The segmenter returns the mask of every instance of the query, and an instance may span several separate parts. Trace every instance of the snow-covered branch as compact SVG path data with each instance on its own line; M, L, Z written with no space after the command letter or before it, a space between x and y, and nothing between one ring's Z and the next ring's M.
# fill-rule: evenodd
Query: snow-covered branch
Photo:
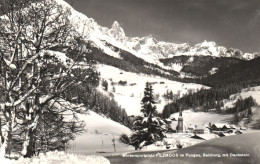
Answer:
M11 103L7 102L4 104L8 107L15 107L19 105L23 102L29 97L31 96L31 94L37 89L35 87L31 87L33 88L31 89L24 95L18 100L14 102Z

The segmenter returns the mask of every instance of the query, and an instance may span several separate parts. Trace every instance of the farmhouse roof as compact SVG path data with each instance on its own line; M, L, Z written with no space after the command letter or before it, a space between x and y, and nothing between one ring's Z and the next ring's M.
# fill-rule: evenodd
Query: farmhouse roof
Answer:
M216 123L211 126L215 125L217 128L223 128L224 126L228 128L231 128L231 125L226 123Z
M191 136L191 138L201 139L206 140L208 140L219 137L215 134L193 134L195 135Z

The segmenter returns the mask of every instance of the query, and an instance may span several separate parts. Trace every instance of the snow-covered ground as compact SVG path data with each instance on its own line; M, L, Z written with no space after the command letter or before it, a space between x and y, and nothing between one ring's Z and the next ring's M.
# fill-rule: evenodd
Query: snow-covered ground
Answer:
M260 105L260 86L256 86L258 87L253 87L248 91L245 90L247 89L242 90L241 95L243 99L244 99L251 96L255 99L257 104Z
M226 137L222 137L207 141L201 143L187 148L181 149L176 152L176 150L165 152L164 155L169 154L183 154L185 157L177 157L153 158L147 162L147 158L140 158L136 159L136 158L130 159L132 158L127 158L127 160L131 160L131 162L127 161L128 163L143 164L143 163L156 164L160 163L169 164L175 163L182 164L212 164L210 163L219 164L258 164L260 159L260 152L259 154L260 146L259 140L260 138L260 132L256 133L237 135ZM125 158L113 160L112 161L110 157L111 162L120 161L125 164L126 160L123 159ZM219 157L210 156L211 155L218 155ZM204 156L203 154L208 155L208 156ZM225 156L223 155L228 154Z
M260 124L260 106L259 108L260 102L260 86L255 86L257 87L246 88L241 91L241 93L236 94L229 96L231 97L227 100L226 101L224 105L225 105L225 108L230 108L234 107L234 105L239 98L240 98L244 99L249 97L252 96L254 100L255 100L258 105L259 106L252 107L252 116L250 120L250 122L249 123L247 118L242 119L239 123L239 125L245 127L249 129L247 131L251 132L252 131L254 132L257 128L257 126L259 130Z
M224 109L229 108L235 107L234 106L234 105L239 98L242 99L240 98L244 99L247 98L251 96L255 99L257 104L260 105L260 86L256 86L258 87L253 87L248 89L248 88L242 90L241 93L234 94L229 97L229 99L225 100L224 105Z
M84 120L86 124L86 132L76 137L76 140L71 143L71 148L67 151L69 152L80 153L86 153L107 152L114 152L114 148L113 144L112 139L116 139L115 140L116 151L128 150L132 149L133 151L133 148L129 147L118 142L117 140L119 137L122 133L128 134L132 133L130 129L122 125L96 113L92 111L89 111L88 114L82 114L78 115L80 120Z
M192 110L186 110L182 112L185 126L189 126L190 124L195 125L201 125L211 123L228 123L228 122L233 120L233 114L221 114L205 112L196 112ZM256 86L258 87L253 87L249 89L244 89L239 93L231 95L229 99L225 100L224 101L224 108L222 109L230 108L234 107L234 105L239 98L240 98L244 99L251 96L255 99L257 104L260 105L260 86ZM250 123L246 125L243 121L238 124L242 127L247 126L245 127L251 128L255 123L259 122L260 118L260 108L256 106L252 108L253 115ZM179 113L175 113L171 115L171 117L177 119L179 115ZM251 131L249 130L248 130L244 132Z
M153 144L146 146L141 150L144 151L151 151L158 150L175 149L180 149L176 146L179 144L182 145L182 148L191 146L199 143L204 141L205 140L190 138L195 134L191 133L167 133L166 136L168 136L161 141L158 141ZM216 138L219 136L216 136L212 138ZM166 149L166 144L169 147L167 148ZM207 135L206 133L205 135ZM211 135L210 133L209 135ZM212 135L214 135L213 133Z
M191 83L183 83L169 80L164 78L142 74L133 73L124 71L114 67L105 65L99 65L97 70L101 73L101 78L108 82L108 91L114 94L115 100L124 108L125 108L128 115L139 115L140 113L141 104L140 103L143 96L143 92L145 87L145 83L148 82L153 83L154 95L158 95L157 104L157 111L162 112L164 106L169 102L165 100L162 96L168 91L172 91L174 95L178 93L181 98L184 94L186 94L190 91L195 92L199 89L203 87L208 88L202 85ZM128 83L125 85L119 85L118 82L120 81L124 81Z
M192 110L186 110L181 113L183 113L184 123L187 125L191 124L202 125L202 124L211 122L212 123L225 123L233 119L233 114L220 114L205 112L195 112ZM229 99L227 100L225 100L224 105L225 108L229 107L233 107L233 106L238 99L239 98L245 99L246 98L252 96L256 101L259 106L260 104L260 86L256 86L258 87L253 87L249 90L247 89L243 89L241 93L239 93L231 95ZM175 113L170 116L177 119L179 115L179 113ZM253 113L259 112L256 110L260 110L257 108L253 108Z
M201 125L211 123L226 123L233 118L233 114L220 114L205 112L196 112L192 110L184 110L186 111L182 111L182 112L184 123L187 126L191 125L189 124L196 125ZM179 113L175 113L171 115L171 119L172 118L178 119Z
M86 156L73 154L62 152L47 152L46 155L42 154L38 155L40 156L29 158L24 158L22 157L17 160L13 160L0 158L0 163L3 164L110 164L109 160L104 157L96 155L88 155Z

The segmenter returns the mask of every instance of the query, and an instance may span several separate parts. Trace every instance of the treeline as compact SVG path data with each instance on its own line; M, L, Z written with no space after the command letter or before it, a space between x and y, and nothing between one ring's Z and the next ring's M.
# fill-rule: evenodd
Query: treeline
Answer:
M231 58L224 57L226 58L221 58L209 56L175 56L171 58L161 59L160 60L163 64L169 66L174 63L183 65L182 72L200 77L207 76L209 75L209 71L213 69L211 68L217 68L220 70L225 69L234 64L236 64L242 62L243 60L235 58ZM188 61L192 58L193 59L192 62L190 62Z
M245 111L247 109L251 108L251 107L256 105L256 103L252 96L249 97L244 99L239 98L235 104L233 108L231 108L227 109L228 112L233 113L237 113ZM250 115L251 114L252 110L251 112L249 110Z
M248 86L255 86L260 85L260 57L258 57L258 58L247 61L243 61L237 64L235 64L224 70L221 70L215 74L204 79L200 79L200 83L210 86L222 87L227 85L234 84L242 86L245 88Z
M230 95L240 92L244 87L245 86L241 85L231 84L232 85L228 85L218 88L219 87L214 87L210 89L201 88L198 92L194 93L190 92L189 94L182 97L182 98L178 99L171 103L166 105L163 110L162 115L163 118L166 118L170 116L170 114L175 113L179 111L179 108L186 109L192 108L195 110L201 110L206 112L210 109L216 108L218 112L221 112L221 108L223 105L223 99L228 99Z
M221 70L215 74L203 79L196 79L196 83L204 84L204 85L212 87L209 89L202 89L196 93L191 93L179 99L172 103L166 105L163 110L162 115L164 118L169 117L173 113L178 112L178 108L180 107L184 109L193 108L193 109L207 111L214 108L219 112L221 112L221 108L223 105L222 99L228 99L230 95L241 92L242 89L256 86L260 85L260 69L260 58L256 58L249 61L243 61L238 64L233 64L227 69Z
M193 82L197 81L193 79L187 79L179 78L179 73L175 71L171 70L167 70L162 68L157 65L149 63L140 58L139 58L128 52L114 47L115 51L118 51L119 54L122 59L116 58L112 56L106 54L99 49L95 47L88 46L91 50L90 54L86 54L86 59L87 57L88 62L94 62L102 64L110 65L128 72L141 73L145 73L143 74L158 76L166 78L170 80L172 80L184 82Z
M244 118L250 118L251 114L252 116L252 111L251 107L256 105L256 103L252 96L249 97L244 99L238 99L238 100L235 104L233 108L228 109L229 112L234 113L234 122L237 123Z
M80 85L82 86L78 86L69 92L67 92L65 96L68 101L81 104L82 103L88 108L92 110L97 113L105 115L107 117L128 127L131 128L131 122L124 108L121 108L118 104L114 99L113 97L109 97L100 92L92 85Z

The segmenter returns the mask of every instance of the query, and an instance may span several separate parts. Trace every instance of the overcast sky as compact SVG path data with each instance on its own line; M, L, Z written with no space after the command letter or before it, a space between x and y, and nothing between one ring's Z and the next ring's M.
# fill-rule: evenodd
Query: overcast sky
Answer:
M72 3L75 9L95 19L97 23L103 26L110 27L114 21L118 21L124 29L127 36L138 36L140 37L152 34L157 40L166 41L177 43L189 43L192 45L199 43L205 40L210 41L215 41L218 45L222 45L228 47L238 48L245 52L253 52L260 51L260 0L65 0Z

